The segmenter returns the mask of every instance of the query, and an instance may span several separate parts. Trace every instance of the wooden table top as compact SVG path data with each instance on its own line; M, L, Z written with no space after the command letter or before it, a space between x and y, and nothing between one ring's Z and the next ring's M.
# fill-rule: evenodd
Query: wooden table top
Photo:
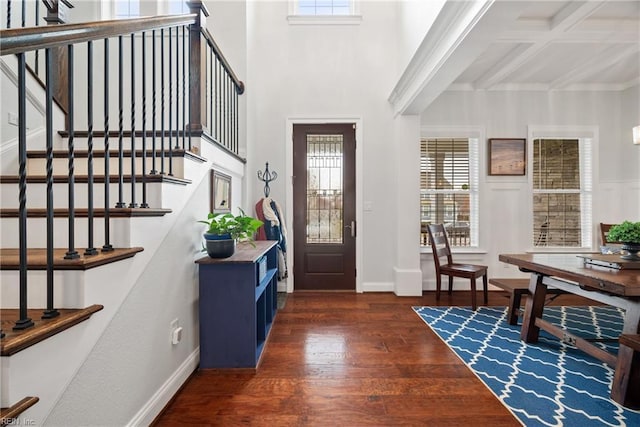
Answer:
M239 263L253 263L279 242L268 240L266 241L240 242L236 244L236 248L234 253L231 257L225 258L213 258L206 256L195 261L196 263L201 264Z
M582 288L593 290L603 291L625 297L640 297L640 270L607 268L591 264L585 264L581 254L502 254L498 256L500 261L518 266L522 270L530 271L575 282Z

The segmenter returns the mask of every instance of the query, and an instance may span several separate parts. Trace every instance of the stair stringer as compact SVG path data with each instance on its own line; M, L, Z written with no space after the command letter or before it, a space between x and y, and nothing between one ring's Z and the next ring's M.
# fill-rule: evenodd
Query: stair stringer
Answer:
M2 381L3 390L8 387L8 396L16 396L24 390L30 390L23 395L38 395L41 401L22 415L39 425L43 423L54 425L121 425L138 416L142 407L159 411L170 398L174 389L165 386L167 381L184 381L186 377L173 375L198 353L197 267L194 260L200 257L202 225L197 223L209 210L209 171L214 163L208 162L192 166L187 172L193 184L186 186L163 185L163 201L173 212L165 217L131 218L130 239L146 249L129 260L83 272L92 278L84 283L84 305L102 304L105 308L80 327L59 334L51 342L47 340L9 358L3 358L3 379L6 370L10 379ZM242 188L241 181L244 174L244 163L208 144L204 144L203 157L216 159L215 167L231 175L238 192ZM64 369L49 363L39 363L41 346L48 348L46 353L63 354ZM175 347L170 344L169 324L177 318L183 328L183 341ZM40 380L55 371L55 381L42 385ZM149 405L150 399L160 399L156 405ZM165 396L157 393L160 389L166 390Z

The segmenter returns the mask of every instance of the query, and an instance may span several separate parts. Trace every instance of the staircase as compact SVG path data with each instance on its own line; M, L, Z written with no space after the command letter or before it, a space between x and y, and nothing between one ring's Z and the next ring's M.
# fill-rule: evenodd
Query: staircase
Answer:
M231 176L237 201L246 162L238 156L239 100L243 87L203 24L208 12L200 1L190 2L191 14L117 21L108 25L100 22L2 30L0 38L2 80L15 82L19 123L16 139L3 138L0 178L0 304L2 311L0 424L103 425L149 424L198 365L197 260L201 255L201 227L196 222L209 212L211 172L215 168ZM29 71L26 56L37 50L42 58L49 58L45 82ZM52 52L66 53L69 75L52 75ZM68 103L57 101L51 87L64 87ZM172 345L170 334L178 326L183 328L183 340Z

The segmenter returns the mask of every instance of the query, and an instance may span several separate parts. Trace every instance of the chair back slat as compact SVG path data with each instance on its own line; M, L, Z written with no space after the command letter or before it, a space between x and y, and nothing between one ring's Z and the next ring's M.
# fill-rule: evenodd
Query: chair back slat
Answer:
M448 265L452 263L452 258L451 251L447 235L443 224L429 224L428 227L429 238L434 258L437 274L439 273L441 263L440 258L446 257Z

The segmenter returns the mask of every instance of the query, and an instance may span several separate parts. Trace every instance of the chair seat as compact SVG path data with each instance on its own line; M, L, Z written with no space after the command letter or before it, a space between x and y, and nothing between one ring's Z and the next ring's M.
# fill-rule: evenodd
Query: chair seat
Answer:
M441 265L440 269L443 274L462 275L465 277L469 277L474 276L479 277L485 274L488 267L483 265L463 264L454 263L450 264L445 264Z
M429 235L429 239L433 254L436 273L436 300L440 300L441 280L441 275L448 275L448 293L452 293L454 277L469 279L471 288L472 308L475 311L477 307L476 296L476 279L482 276L484 303L488 305L488 289L487 266L472 264L454 263L453 261L447 234L443 224L429 224L427 229ZM440 258L446 259L446 263L441 263Z

